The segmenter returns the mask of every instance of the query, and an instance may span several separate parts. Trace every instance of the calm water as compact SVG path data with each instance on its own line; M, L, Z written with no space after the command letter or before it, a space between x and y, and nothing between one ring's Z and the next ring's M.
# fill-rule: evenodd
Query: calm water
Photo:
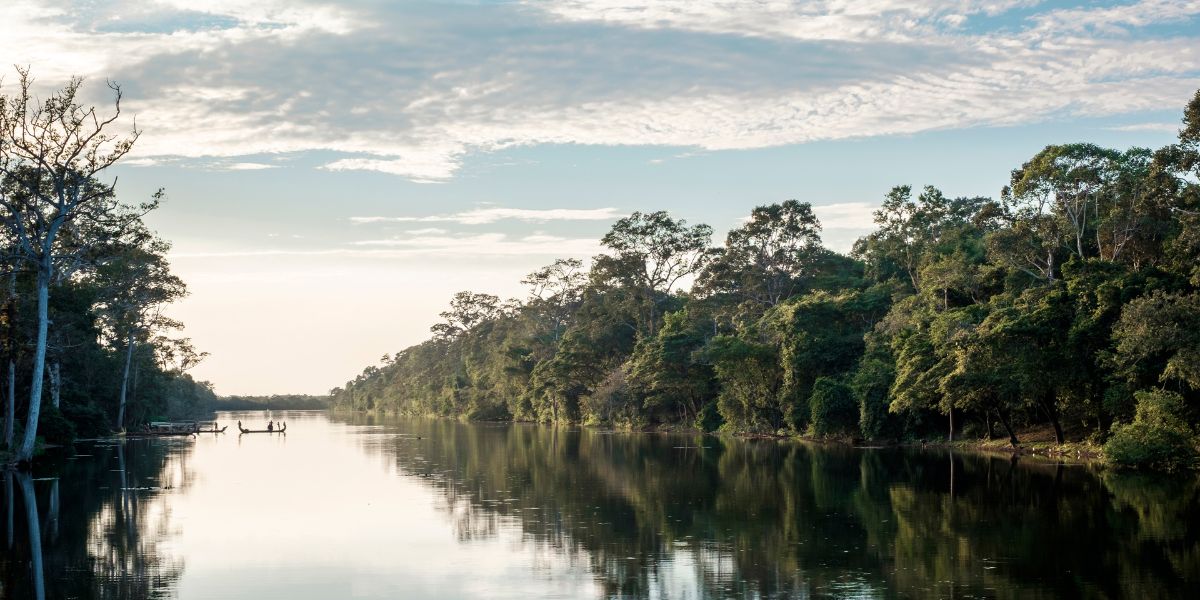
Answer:
M235 435L80 445L78 455L5 480L0 598L51 598L761 598L804 597L1191 598L1200 585L1200 485L1195 477L1167 479L933 451L861 450L690 436L617 434L526 426L287 413L288 435ZM221 421L265 422L263 413L221 414Z

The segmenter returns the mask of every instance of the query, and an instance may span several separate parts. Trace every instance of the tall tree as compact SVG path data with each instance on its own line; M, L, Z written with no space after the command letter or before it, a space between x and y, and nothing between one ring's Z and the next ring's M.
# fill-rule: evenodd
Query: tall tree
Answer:
M821 246L821 226L809 203L789 200L782 203L756 207L747 222L728 233L724 247L717 250L714 257L705 267L698 281L700 288L712 293L727 293L766 307L774 306L803 290L804 277L811 277L830 252Z
M556 341L560 339L563 326L571 311L581 299L587 280L581 259L560 259L526 276L520 283L530 286L530 305L542 312L549 322L552 340Z
M182 280L172 274L165 256L170 245L146 232L141 232L129 242L110 247L110 254L96 269L94 277L103 294L98 307L113 340L120 340L124 346L124 356L115 425L118 430L124 429L131 367L135 350L140 339L148 340L156 331L179 328L181 324L163 315L163 306L186 296L186 287Z
M652 334L656 331L661 301L674 290L681 280L696 273L704 264L708 256L712 230L710 226L702 224L689 227L686 221L673 219L664 210L651 213L636 212L617 221L600 242L613 253L597 257L592 273L633 289L636 293L635 302L639 308L643 333Z
M501 302L497 296L467 291L463 291L455 294L451 300L449 310L439 313L445 322L432 325L431 330L438 338L447 340L455 338L484 322L490 321L502 314Z
M36 273L37 323L26 426L16 457L21 463L32 459L41 405L47 343L49 291L53 281L73 271L90 244L101 241L80 235L80 244L65 250L59 240L70 230L120 232L126 223L120 216L121 211L112 186L101 183L96 177L128 153L139 135L136 129L120 137L109 132L120 115L121 88L109 82L115 98L113 114L103 118L94 107L84 107L77 98L83 81L76 78L40 103L32 96L33 81L27 70L19 70L19 85L15 96L0 95L0 210L4 228L15 240L17 257L33 267Z

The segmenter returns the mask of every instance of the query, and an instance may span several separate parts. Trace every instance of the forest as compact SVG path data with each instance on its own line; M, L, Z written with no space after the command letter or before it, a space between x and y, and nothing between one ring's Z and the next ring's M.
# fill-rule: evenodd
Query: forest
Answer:
M117 198L115 178L104 174L133 148L139 134L135 127L115 134L121 114L121 89L109 83L115 104L108 114L80 103L82 80L76 79L41 99L34 95L34 81L27 70L18 69L19 79L14 94L0 94L0 356L4 411L1 462L28 462L43 445L108 434L151 419L201 415L217 399L209 383L196 381L186 372L205 356L178 332L183 325L163 314L166 306L187 294L186 285L171 272L166 256L171 246L147 227L144 218L166 198L162 191L133 203Z
M849 256L826 249L811 204L794 200L758 207L716 247L711 227L674 218L665 212L636 212L616 222L601 241L605 251L591 260L561 259L526 276L528 298L507 300L469 290L455 294L429 340L383 359L331 393L335 408L486 420L513 420L629 428L694 428L706 431L879 441L1001 439L1018 446L1023 432L1038 426L1052 431L1056 444L1079 441L1102 445L1112 464L1172 469L1196 467L1200 393L1200 91L1186 107L1177 143L1160 148L1110 149L1083 142L1048 146L1014 170L999 197L948 197L935 187L891 189L874 215L876 230L856 242Z

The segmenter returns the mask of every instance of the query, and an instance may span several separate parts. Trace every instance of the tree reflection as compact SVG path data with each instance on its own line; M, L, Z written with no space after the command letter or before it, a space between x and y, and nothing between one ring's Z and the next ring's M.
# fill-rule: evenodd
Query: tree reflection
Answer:
M519 528L523 541L588 564L606 596L781 597L819 595L863 597L1183 597L1200 582L1200 483L1096 471L1092 468L942 451L866 450L675 435L628 435L516 425L471 425L445 421L397 420L406 436L362 438L372 451L392 455L398 469L435 487L462 541L494 536L505 527Z
M132 441L126 443L90 445L84 455L52 463L33 475L15 473L6 478L6 514L10 514L19 501L30 525L26 530L8 525L6 534L11 543L1 566L4 598L150 598L168 595L182 573L183 564L166 549L173 535L168 500L162 489L186 487L190 482L181 470L191 446L153 441ZM18 480L20 498L11 493L13 479Z

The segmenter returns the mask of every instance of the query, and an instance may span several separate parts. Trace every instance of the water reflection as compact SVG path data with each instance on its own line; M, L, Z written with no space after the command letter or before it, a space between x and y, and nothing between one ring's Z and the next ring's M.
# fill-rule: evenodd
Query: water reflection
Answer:
M1200 489L1195 478L1171 479L1097 471L1090 468L941 452L874 451L669 435L624 435L523 426L483 426L419 420L396 423L405 436L365 435L360 442L368 450L392 457L399 471L426 481L437 492L460 540L491 535L506 526L519 527L526 540L586 560L607 597L782 597L805 596L868 597L1183 597L1200 583ZM348 417L348 422L370 426L378 422L368 417Z
M290 413L289 436L226 436L91 445L30 475L10 473L4 479L5 550L0 565L1 598L188 598L470 597L757 598L808 597L879 598L1185 597L1200 584L1200 482L1195 478L1163 478L940 451L861 450L680 435L632 435L515 425L500 425ZM256 423L263 414L223 415Z

